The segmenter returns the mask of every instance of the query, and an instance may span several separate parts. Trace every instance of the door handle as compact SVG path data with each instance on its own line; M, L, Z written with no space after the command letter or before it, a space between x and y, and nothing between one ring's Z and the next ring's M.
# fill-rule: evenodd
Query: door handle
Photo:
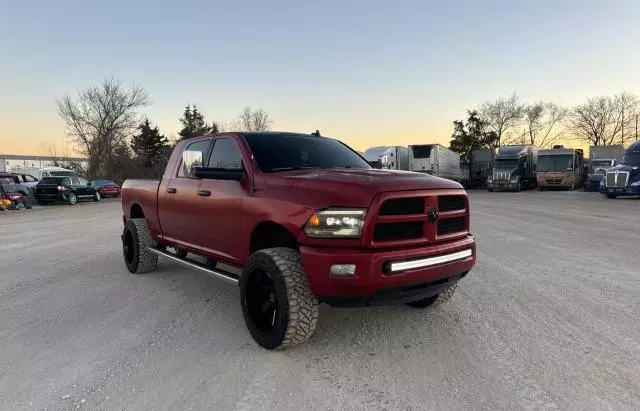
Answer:
M211 195L211 192L208 190L199 190L198 193L199 196L203 196L207 197Z
M175 188L167 188L166 192L172 194L176 193L177 191L177 189Z

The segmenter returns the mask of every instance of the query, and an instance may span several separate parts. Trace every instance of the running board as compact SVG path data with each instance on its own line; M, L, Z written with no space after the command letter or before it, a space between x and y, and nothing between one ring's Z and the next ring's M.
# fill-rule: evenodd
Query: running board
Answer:
M239 280L238 277L230 273L220 270L216 270L208 267L202 264L184 259L178 257L169 252L152 247L148 247L149 251L160 256L165 257L189 267L203 272L216 279L222 280L232 284L237 285Z

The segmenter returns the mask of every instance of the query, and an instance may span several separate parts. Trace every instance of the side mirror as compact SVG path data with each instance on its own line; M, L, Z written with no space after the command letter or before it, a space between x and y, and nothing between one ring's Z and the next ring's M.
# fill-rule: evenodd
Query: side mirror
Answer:
M229 181L242 181L248 178L244 169L229 169L211 168L199 167L197 166L192 168L192 175L197 178L202 179L226 180Z
M202 167L203 157L201 151L195 151L185 150L182 154L182 165L184 174L189 177L197 177L193 173L193 169L196 167Z
M91 186L92 184L93 183L89 182L88 181L87 186Z

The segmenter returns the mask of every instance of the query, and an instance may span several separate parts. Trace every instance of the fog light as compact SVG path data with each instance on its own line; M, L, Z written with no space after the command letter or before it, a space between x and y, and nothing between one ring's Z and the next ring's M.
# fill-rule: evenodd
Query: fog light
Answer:
M352 276L355 274L356 266L355 264L335 264L331 266L330 271L331 275L338 276Z

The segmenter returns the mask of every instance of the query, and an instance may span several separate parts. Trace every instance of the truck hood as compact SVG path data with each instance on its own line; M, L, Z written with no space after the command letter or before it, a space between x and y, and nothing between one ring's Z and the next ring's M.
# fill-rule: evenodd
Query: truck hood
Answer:
M323 202L329 205L360 206L368 206L376 195L383 192L414 190L447 189L461 189L462 187L459 183L446 179L422 173L396 170L376 169L324 169L302 170L265 175L265 183L269 189L281 189L298 193L303 191L311 203Z
M635 171L638 172L640 169L640 167L626 164L619 164L615 166L607 169L607 171L626 171L632 173Z

